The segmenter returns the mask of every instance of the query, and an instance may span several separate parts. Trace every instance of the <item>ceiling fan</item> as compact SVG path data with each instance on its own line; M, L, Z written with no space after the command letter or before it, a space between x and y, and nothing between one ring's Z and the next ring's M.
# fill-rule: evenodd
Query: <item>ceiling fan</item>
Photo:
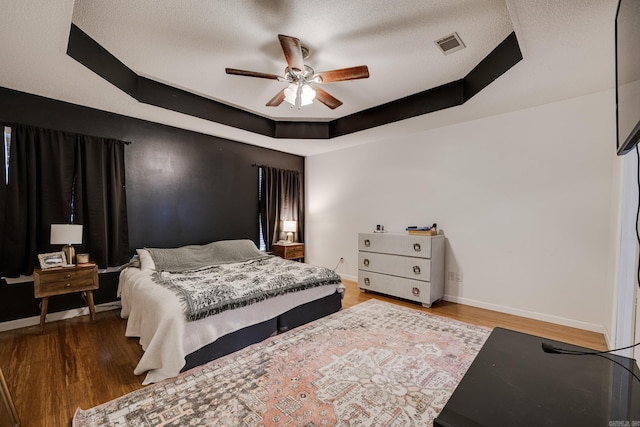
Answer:
M288 65L285 69L284 76L266 73L229 68L224 69L228 74L270 79L289 83L288 87L282 90L269 101L265 106L279 106L284 100L298 108L312 103L314 98L333 110L343 103L319 87L312 87L311 85L366 78L370 77L368 67L364 65L316 73L312 68L304 64L304 60L308 55L308 49L301 44L299 39L284 35L278 35L283 52Z

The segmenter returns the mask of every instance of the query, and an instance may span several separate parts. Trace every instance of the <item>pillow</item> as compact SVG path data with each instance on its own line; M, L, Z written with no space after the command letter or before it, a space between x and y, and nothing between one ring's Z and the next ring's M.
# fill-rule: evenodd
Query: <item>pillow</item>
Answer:
M130 260L129 262L121 266L120 267L120 271L121 271L129 267L140 268L140 260L138 255L134 255Z
M154 261L150 253L147 249L137 249L136 251L140 260L140 270L155 270L156 268Z
M230 240L213 242L206 245L192 245L175 248L147 248L153 260L156 269L160 271L168 271L177 272L197 269L210 266L229 263L240 262L267 257L270 256L258 249L253 241L245 239L241 240Z

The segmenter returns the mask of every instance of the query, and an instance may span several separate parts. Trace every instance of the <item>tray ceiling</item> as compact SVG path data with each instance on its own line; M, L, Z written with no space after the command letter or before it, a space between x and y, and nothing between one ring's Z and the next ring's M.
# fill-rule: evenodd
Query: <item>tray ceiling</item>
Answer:
M565 0L561 2L516 0L374 0L334 1L208 0L177 2L171 0L106 2L94 0L43 2L35 0L6 0L0 17L1 45L5 58L12 58L0 74L0 85L53 98L294 153L308 155L411 132L613 88L613 28L615 0ZM72 21L137 74L275 120L306 121L328 121L411 95L463 77L514 30L525 59L464 105L327 141L278 140L139 103L64 54ZM312 51L306 62L317 71L367 64L371 77L367 79L327 84L322 87L345 103L333 111L319 103L296 110L285 104L274 108L263 105L285 85L276 81L226 75L223 68L229 67L281 74L286 64L276 34L296 36ZM433 41L456 31L467 48L445 56Z

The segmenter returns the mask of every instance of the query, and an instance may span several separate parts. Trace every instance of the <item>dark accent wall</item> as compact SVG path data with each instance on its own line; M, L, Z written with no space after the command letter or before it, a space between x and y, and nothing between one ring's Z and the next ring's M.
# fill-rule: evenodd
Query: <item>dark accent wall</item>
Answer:
M246 238L258 242L258 170L253 163L300 171L304 175L304 161L303 157L102 111L0 87L0 123L20 123L89 135L113 138L131 142L125 149L125 156L129 234L131 251L141 247L172 247L190 244L201 244L217 240ZM33 298L33 282L12 285L0 280L0 322L38 315L38 302ZM96 301L104 302L116 300L117 279L104 274L100 276L101 289L96 295ZM51 298L50 312L84 305L84 301L78 296Z

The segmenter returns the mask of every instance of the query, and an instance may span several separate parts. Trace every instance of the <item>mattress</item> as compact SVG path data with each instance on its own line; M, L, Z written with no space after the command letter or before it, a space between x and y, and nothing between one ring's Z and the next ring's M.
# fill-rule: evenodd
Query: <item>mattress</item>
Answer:
M344 286L340 284L327 285L282 295L239 308L222 312L199 320L187 321L182 305L174 292L155 283L152 279L153 271L129 267L121 271L118 293L122 301L121 316L127 320L125 336L130 337L138 337L144 353L134 371L136 375L147 373L143 384L149 384L177 376L185 364L185 356L215 341L226 334L272 319L298 306L344 290Z

